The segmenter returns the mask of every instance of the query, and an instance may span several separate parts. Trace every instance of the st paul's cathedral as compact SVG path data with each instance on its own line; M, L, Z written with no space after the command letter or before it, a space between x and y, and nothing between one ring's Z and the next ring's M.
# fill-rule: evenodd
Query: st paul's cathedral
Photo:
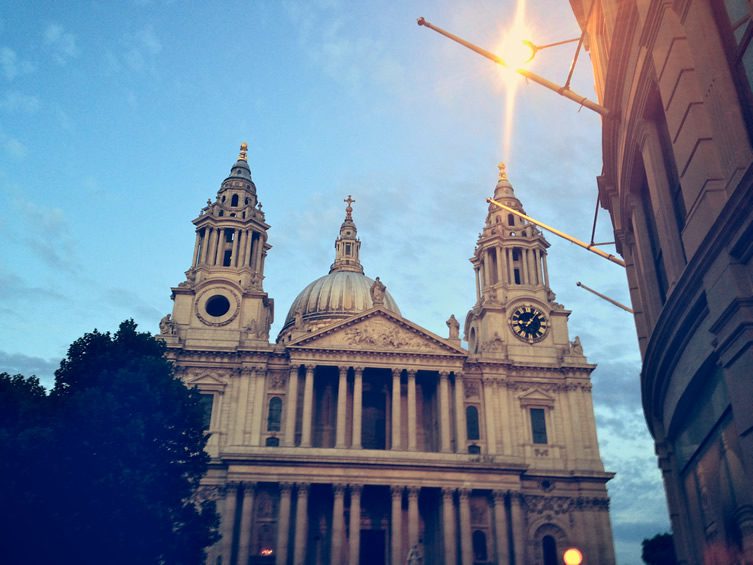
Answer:
M401 565L406 563L445 564L556 564L567 547L579 547L587 563L612 564L614 559L606 483L613 475L604 470L598 449L589 377L595 366L586 360L579 339L568 337L568 310L555 301L547 272L547 241L536 227L491 205L471 259L476 285L475 301L462 326L467 349L460 340L460 323L451 315L446 336L437 335L406 319L383 281L365 276L350 196L337 237L330 271L304 287L289 308L279 335L269 342L275 304L263 282L269 230L250 171L245 143L226 180L194 221L196 237L192 263L185 280L172 290L174 309L159 325L179 377L199 390L205 403L211 465L198 496L217 500L223 538L208 551L208 565L291 564ZM524 211L501 164L493 199L517 210Z

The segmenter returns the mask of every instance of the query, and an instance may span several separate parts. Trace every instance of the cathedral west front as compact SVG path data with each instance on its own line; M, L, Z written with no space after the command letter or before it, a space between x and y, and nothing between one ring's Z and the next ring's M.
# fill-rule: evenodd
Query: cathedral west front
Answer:
M201 392L205 405L211 463L199 495L217 500L223 538L207 552L210 565L288 564L556 564L567 547L578 547L587 563L614 564L606 473L600 458L592 406L590 374L596 366L588 363L578 338L570 339L567 324L569 311L555 301L547 272L547 241L536 227L491 205L470 261L476 281L474 304L462 322L450 315L447 334L441 337L406 319L384 281L365 275L351 196L347 198L341 226L320 226L336 238L332 265L303 288L288 309L280 333L270 341L275 305L263 283L269 230L251 174L245 143L226 180L194 221L196 237L192 263L185 280L173 289L174 310L159 325L178 376ZM523 208L501 164L493 199L522 212Z

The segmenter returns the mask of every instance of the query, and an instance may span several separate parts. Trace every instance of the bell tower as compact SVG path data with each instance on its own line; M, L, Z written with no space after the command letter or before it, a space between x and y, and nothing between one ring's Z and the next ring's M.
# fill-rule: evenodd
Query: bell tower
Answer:
M270 226L266 222L247 160L248 144L242 143L239 155L228 176L222 183L214 201L210 199L193 222L196 227L196 237L192 265L186 273L186 280L171 290L174 303L173 314L165 317L161 323L161 332L169 345L173 342L187 346L234 348L268 343L269 328L273 320L273 301L263 289L265 257L271 246L267 243L267 232Z
M474 356L534 361L541 361L548 356L558 359L563 346L568 346L567 319L569 312L554 300L555 296L549 286L547 263L547 249L549 245L538 227L490 203L483 230L479 235L471 261L476 275L476 303L466 317L465 332L470 354ZM494 200L523 213L524 209L511 184L504 163L500 163L497 183L494 192Z

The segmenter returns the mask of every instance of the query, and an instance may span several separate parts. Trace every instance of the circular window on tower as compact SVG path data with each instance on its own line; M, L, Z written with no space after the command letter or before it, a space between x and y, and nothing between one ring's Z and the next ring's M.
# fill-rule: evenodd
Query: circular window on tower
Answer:
M230 323L237 315L239 311L240 301L239 297L233 292L226 288L219 288L215 287L207 290L198 296L195 305L195 311L197 316L204 324L214 326L221 326Z
M213 317L221 317L229 311L230 307L230 302L225 296L217 294L211 297L206 301L205 308L206 313Z

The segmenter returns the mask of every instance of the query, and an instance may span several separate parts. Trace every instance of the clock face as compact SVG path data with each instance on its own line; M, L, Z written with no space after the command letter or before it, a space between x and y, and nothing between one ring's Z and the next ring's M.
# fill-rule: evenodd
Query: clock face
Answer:
M543 339L547 332L549 327L549 323L544 313L536 307L529 305L525 305L517 308L513 313L510 319L510 324L514 334L519 338L530 343L534 343Z

